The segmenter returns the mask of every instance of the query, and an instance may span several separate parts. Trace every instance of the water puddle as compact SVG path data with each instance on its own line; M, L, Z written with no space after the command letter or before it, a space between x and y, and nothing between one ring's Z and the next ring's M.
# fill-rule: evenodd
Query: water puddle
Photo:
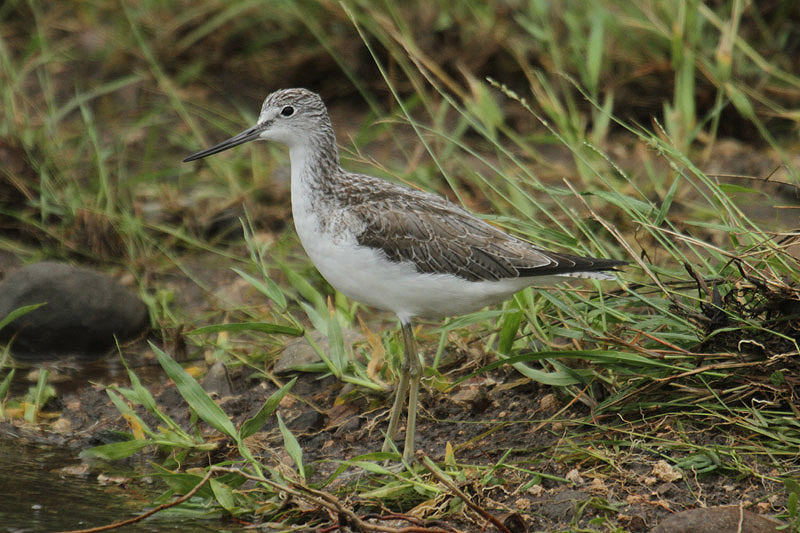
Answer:
M152 502L163 487L156 481L153 487L137 482L125 488L112 484L102 485L94 473L83 476L62 473L64 467L82 467L76 451L47 446L31 445L8 439L0 439L0 532L7 533L51 532L96 527L133 517L152 507ZM243 532L246 528L220 519L200 520L183 516L169 509L141 522L113 530L124 533L139 532Z

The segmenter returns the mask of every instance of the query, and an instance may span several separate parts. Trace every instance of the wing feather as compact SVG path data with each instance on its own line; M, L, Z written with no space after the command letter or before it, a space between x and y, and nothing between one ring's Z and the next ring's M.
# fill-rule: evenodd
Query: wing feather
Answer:
M361 245L381 250L391 262L413 262L417 271L423 273L449 273L470 281L495 281L509 278L554 275L611 270L625 262L549 252L501 231L441 197L381 181L381 194L376 195L367 182L360 194L350 191L347 208L349 216L357 219L362 230L357 236L357 242Z

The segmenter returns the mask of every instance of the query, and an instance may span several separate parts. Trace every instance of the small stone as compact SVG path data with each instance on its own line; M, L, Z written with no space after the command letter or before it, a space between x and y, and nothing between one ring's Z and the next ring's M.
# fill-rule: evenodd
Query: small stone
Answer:
M51 423L50 429L56 433L67 434L71 433L72 429L72 424L70 420L62 416L57 419L52 425Z
M627 530L632 531L644 531L646 527L646 523L643 517L636 515L628 515L620 513L621 514L617 514L617 520L621 525L625 525Z
M551 393L547 393L541 398L539 408L543 413L548 414L556 411L560 407L560 403L557 398L555 394Z
M53 471L61 476L82 477L87 477L90 472L90 468L88 464L81 463L81 464L68 465L55 470Z
M124 485L130 482L132 478L121 476L112 476L100 473L97 477L97 481L99 485Z
M534 496L541 496L544 490L542 486L540 485L534 485L527 489L528 493Z
M487 393L486 387L481 384L472 383L465 386L461 386L457 392L450 397L454 402L467 405L473 415L482 413L492 404Z
M593 478L589 488L590 491L595 493L606 494L608 493L608 489L605 483L602 479L598 478Z
M531 505L531 501L525 498L518 498L514 503L514 507L518 510L527 512L530 509Z
M325 422L325 416L317 411L315 410L311 409L302 413L293 419L287 424L289 429L294 433L312 433L317 431L323 427Z
M208 371L202 382L203 389L209 394L218 398L225 398L233 395L232 389L225 365L221 361L217 361Z
M664 460L660 460L653 466L653 473L660 481L670 482L678 480L683 477L681 472L670 465Z
M573 483L577 485L582 485L584 482L584 480L577 469L572 469L565 475L566 479Z

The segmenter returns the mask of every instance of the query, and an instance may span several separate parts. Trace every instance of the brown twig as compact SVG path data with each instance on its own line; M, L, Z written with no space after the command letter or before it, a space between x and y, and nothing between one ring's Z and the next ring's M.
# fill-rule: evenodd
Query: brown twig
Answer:
M171 502L163 504L129 519L92 528L59 532L57 533L94 533L109 530L136 523L163 510L177 505L191 498L208 482L214 472L213 468L208 471L203 479L187 493Z
M678 374L655 379L653 381L658 383L662 383L684 378L696 374L714 370L741 368L762 365L764 361L755 361L753 362L727 362L712 364L700 367Z
M475 511L488 521L490 522L503 533L510 533L510 531L500 520L484 509L476 504L449 479L441 474L438 469L429 457L423 451L418 451L417 456L421 461L422 465L438 480L450 489L454 493L469 507Z
M444 529L415 526L399 528L368 523L363 520L343 503L330 493L311 488L299 482L293 482L289 485L284 485L263 477L252 475L235 468L213 466L210 471L233 473L254 481L268 485L274 489L311 503L327 510L338 517L339 523L337 528L342 529L343 524L358 532L401 533L450 533Z

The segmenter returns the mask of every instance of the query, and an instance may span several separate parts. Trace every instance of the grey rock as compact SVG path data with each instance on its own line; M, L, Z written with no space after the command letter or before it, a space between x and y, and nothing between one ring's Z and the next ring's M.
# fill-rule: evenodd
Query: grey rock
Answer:
M292 432L306 434L317 432L324 426L326 420L326 416L313 409L303 412L287 423L288 427Z
M300 337L289 342L275 363L273 371L276 375L284 375L289 374L296 370L303 370L310 365L321 362L321 360L315 349L311 345L304 337ZM351 345L364 339L364 336L358 330L350 329L342 331L344 346ZM324 352L328 353L330 345L328 337L314 330L311 334L313 340Z
M20 268L0 282L0 320L19 307L40 303L44 305L14 320L0 331L0 342L12 340L11 353L20 360L41 360L56 359L69 355L96 357L106 354L115 347L115 337L122 342L144 332L149 325L147 307L141 300L109 276L87 269L56 262L41 262Z
M737 506L718 506L720 507L698 508L684 511L669 517L659 523L651 533L715 533L730 532L753 533L770 533L777 532L781 523L773 519L764 517L747 510L741 509Z
M202 382L202 387L209 394L218 398L226 398L233 395L233 391L226 367L220 360L210 368Z

